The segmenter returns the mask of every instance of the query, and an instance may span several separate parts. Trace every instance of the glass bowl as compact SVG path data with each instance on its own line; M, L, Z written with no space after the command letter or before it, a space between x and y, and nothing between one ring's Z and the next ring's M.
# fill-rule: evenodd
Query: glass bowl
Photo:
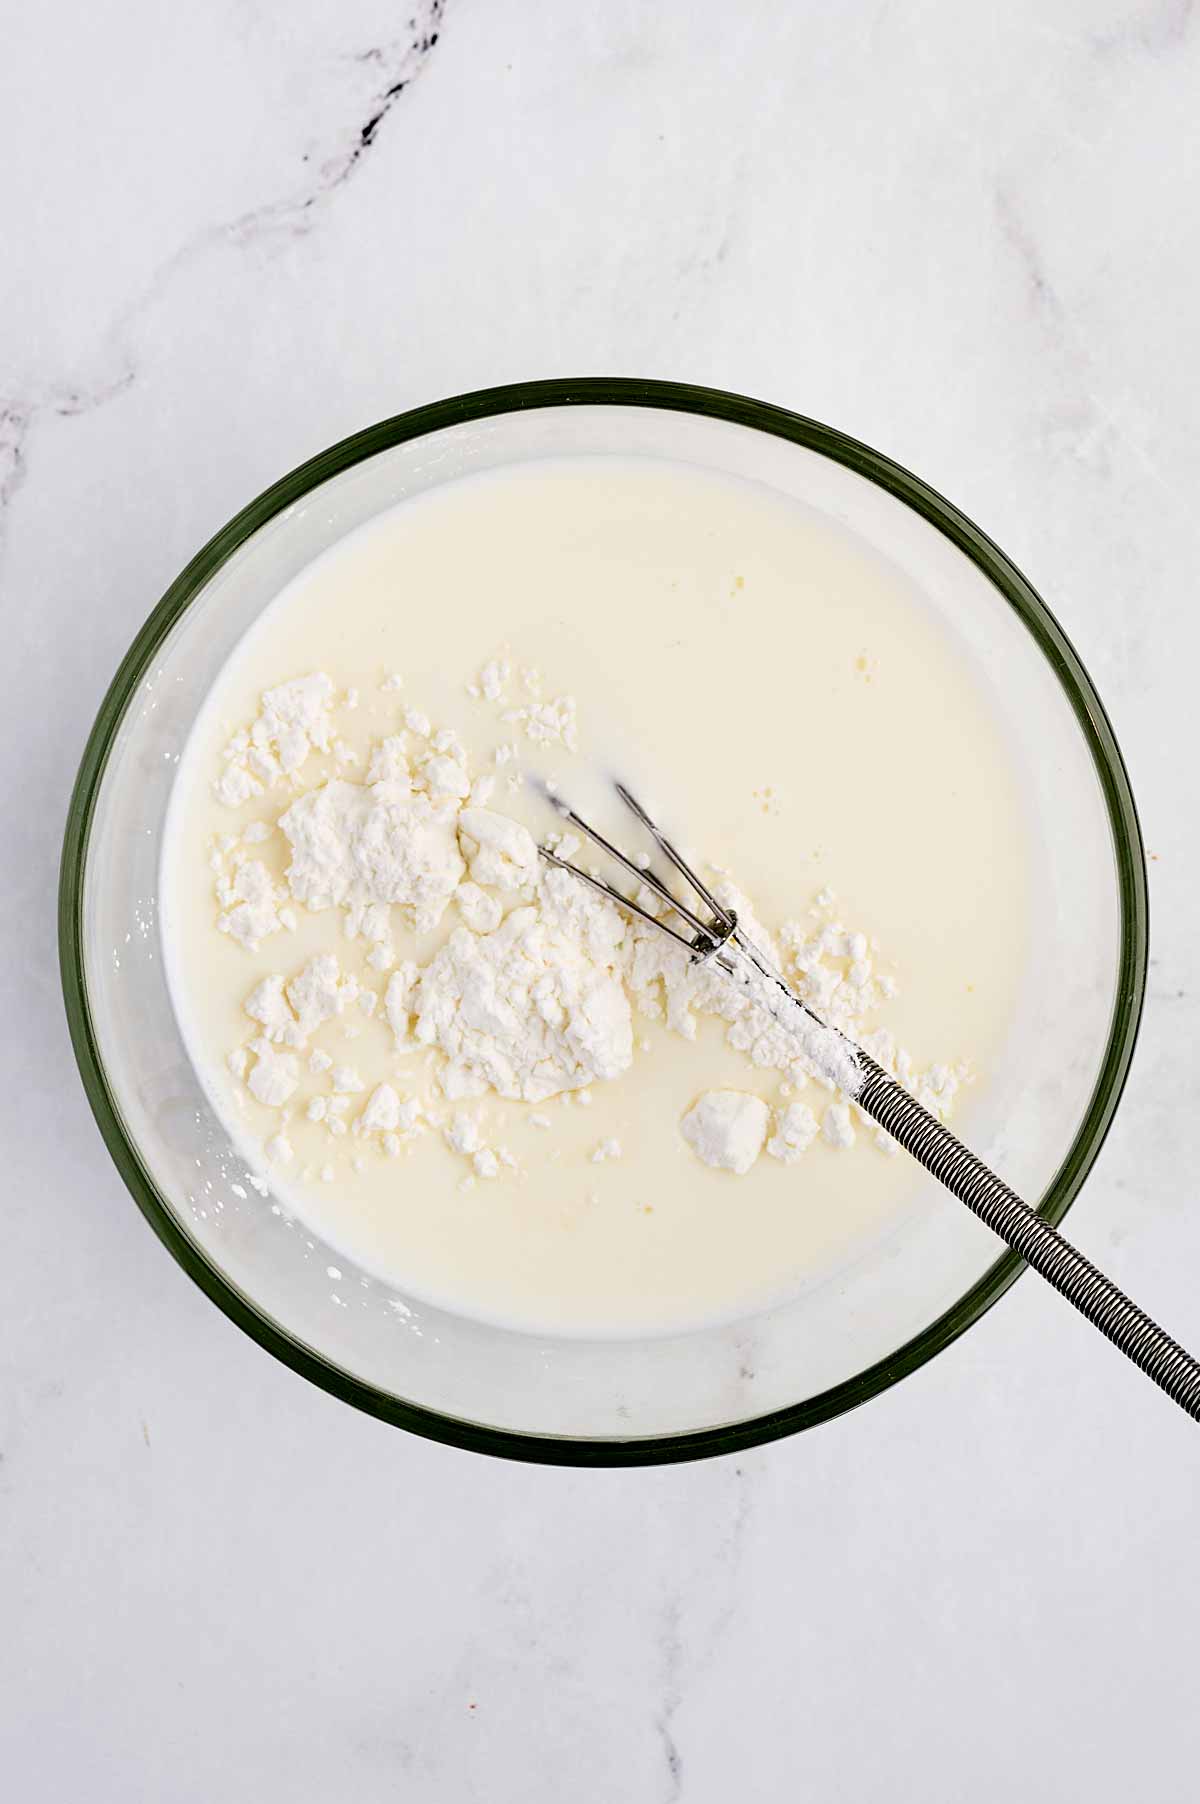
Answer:
M834 518L898 564L987 676L1014 743L1028 752L1026 777L1047 865L1037 921L1043 950L1022 1078L976 1148L1053 1223L1063 1218L1097 1155L1126 1079L1142 1004L1147 952L1146 865L1124 764L1097 693L1054 618L1006 556L948 502L882 455L830 428L763 403L712 390L648 381L598 379L531 383L473 393L412 411L359 433L308 462L251 503L192 560L154 610L117 672L88 742L68 816L60 890L60 957L70 1029L85 1088L105 1142L136 1203L180 1264L231 1319L291 1368L364 1411L428 1437L499 1455L556 1464L625 1465L686 1459L739 1449L811 1426L865 1401L919 1366L977 1320L1024 1269L970 1215L924 1180L903 1225L766 1316L674 1337L594 1341L524 1335L455 1316L403 1295L336 1256L343 1282L330 1287L330 1251L256 1190L191 1070L164 980L156 905L161 836L176 762L209 685L248 624L291 577L341 536L400 500L460 476L534 458L605 454L663 457L763 482Z

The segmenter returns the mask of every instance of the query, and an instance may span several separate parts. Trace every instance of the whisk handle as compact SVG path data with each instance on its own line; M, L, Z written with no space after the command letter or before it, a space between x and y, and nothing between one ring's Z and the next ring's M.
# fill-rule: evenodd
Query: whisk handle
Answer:
M1192 1418L1200 1421L1200 1364L1061 1235L1025 1203L869 1056L858 1052L865 1081L854 1101L883 1129L1070 1302Z

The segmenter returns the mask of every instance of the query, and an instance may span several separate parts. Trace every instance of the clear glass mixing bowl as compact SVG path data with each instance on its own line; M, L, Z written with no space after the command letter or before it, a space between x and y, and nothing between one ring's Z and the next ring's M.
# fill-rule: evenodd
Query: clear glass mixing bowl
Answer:
M1054 1223L1065 1214L1097 1155L1127 1075L1142 1003L1148 942L1145 868L1137 817L1121 757L1097 693L1060 628L1020 573L970 521L916 478L859 442L803 417L726 393L664 383L604 379L532 383L475 393L416 410L361 432L303 465L248 506L185 569L148 619L113 680L86 749L68 817L60 894L61 963L70 1027L83 1081L106 1144L133 1197L174 1257L226 1314L291 1368L361 1409L435 1439L512 1457L562 1464L645 1464L729 1451L808 1427L868 1399L927 1360L981 1316L1023 1270L966 1211L924 1180L899 1229L766 1316L668 1339L585 1341L527 1336L457 1317L404 1296L336 1256L343 1280L330 1286L330 1250L285 1221L254 1188L190 1068L164 978L155 906L161 838L175 764L211 681L249 623L291 577L341 536L400 500L461 476L529 459L610 453L668 458L762 482L834 517L900 566L988 678L1015 745L1027 748L1027 783L1046 858L1038 921L1044 954L1025 1032L1022 1078L976 1149ZM921 831L923 799L897 794Z

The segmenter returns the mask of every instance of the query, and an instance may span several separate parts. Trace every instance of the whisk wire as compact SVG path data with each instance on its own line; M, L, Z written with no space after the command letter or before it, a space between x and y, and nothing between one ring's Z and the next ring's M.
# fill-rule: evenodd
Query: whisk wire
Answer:
M563 858L543 844L539 849L541 857L549 864L568 873L639 919L669 936L690 953L694 950L694 940L679 933L667 923L612 886L581 867Z
M649 832L663 853L710 910L715 919L727 933L730 919L729 913L719 902L625 785L618 781L614 784L617 794L639 821Z
M638 864L611 841L589 824L574 809L556 801L555 805L564 820L568 821L618 864L675 910L696 933L707 934L707 926L688 906L672 893L650 868ZM564 859L553 859L563 870L574 871L577 877L584 875L577 866ZM633 906L619 889L610 889L610 896L623 907ZM657 918L644 909L638 910L649 921ZM549 858L549 850L541 845L541 855Z
M542 845L540 855L684 948L695 963L712 962L742 987L753 983L753 971L769 981L766 991L753 997L786 1025L791 1008L844 1048L850 1059L843 1085L853 1102L1051 1284L1196 1421L1200 1421L1200 1364L974 1155L901 1084L858 1047L825 1024L738 926L736 912L723 906L626 787L617 782L615 791L712 916L706 922L651 870L638 865L554 795L549 796L560 814L662 900L694 932L692 939L608 883Z

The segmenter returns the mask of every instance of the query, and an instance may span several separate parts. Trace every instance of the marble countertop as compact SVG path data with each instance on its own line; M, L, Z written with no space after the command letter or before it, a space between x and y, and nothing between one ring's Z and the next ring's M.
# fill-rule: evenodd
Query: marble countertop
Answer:
M1194 1798L1199 1763L1200 1442L1193 1427L1043 1286L1028 1278L963 1341L869 1407L791 1442L693 1467L595 1474L506 1465L424 1443L355 1414L274 1363L207 1304L150 1235L108 1163L77 1082L58 995L53 887L66 798L97 702L138 624L185 559L247 498L315 450L368 421L461 389L537 375L656 374L758 394L842 426L917 469L996 536L1056 609L1104 694L1129 763L1151 852L1154 959L1143 1039L1117 1125L1071 1222L1075 1239L1184 1340L1200 1344L1200 1216L1193 1150L1200 1015L1194 731L1198 637L1200 9L1189 0L942 0L560 6L545 1L219 0L172 7L128 0L119 8L20 7L8 22L0 92L7 281L0 283L0 582L3 588L0 1134L6 1167L0 1313L0 1768L20 1801L322 1800L608 1804L610 1800L845 1799L861 1804Z

